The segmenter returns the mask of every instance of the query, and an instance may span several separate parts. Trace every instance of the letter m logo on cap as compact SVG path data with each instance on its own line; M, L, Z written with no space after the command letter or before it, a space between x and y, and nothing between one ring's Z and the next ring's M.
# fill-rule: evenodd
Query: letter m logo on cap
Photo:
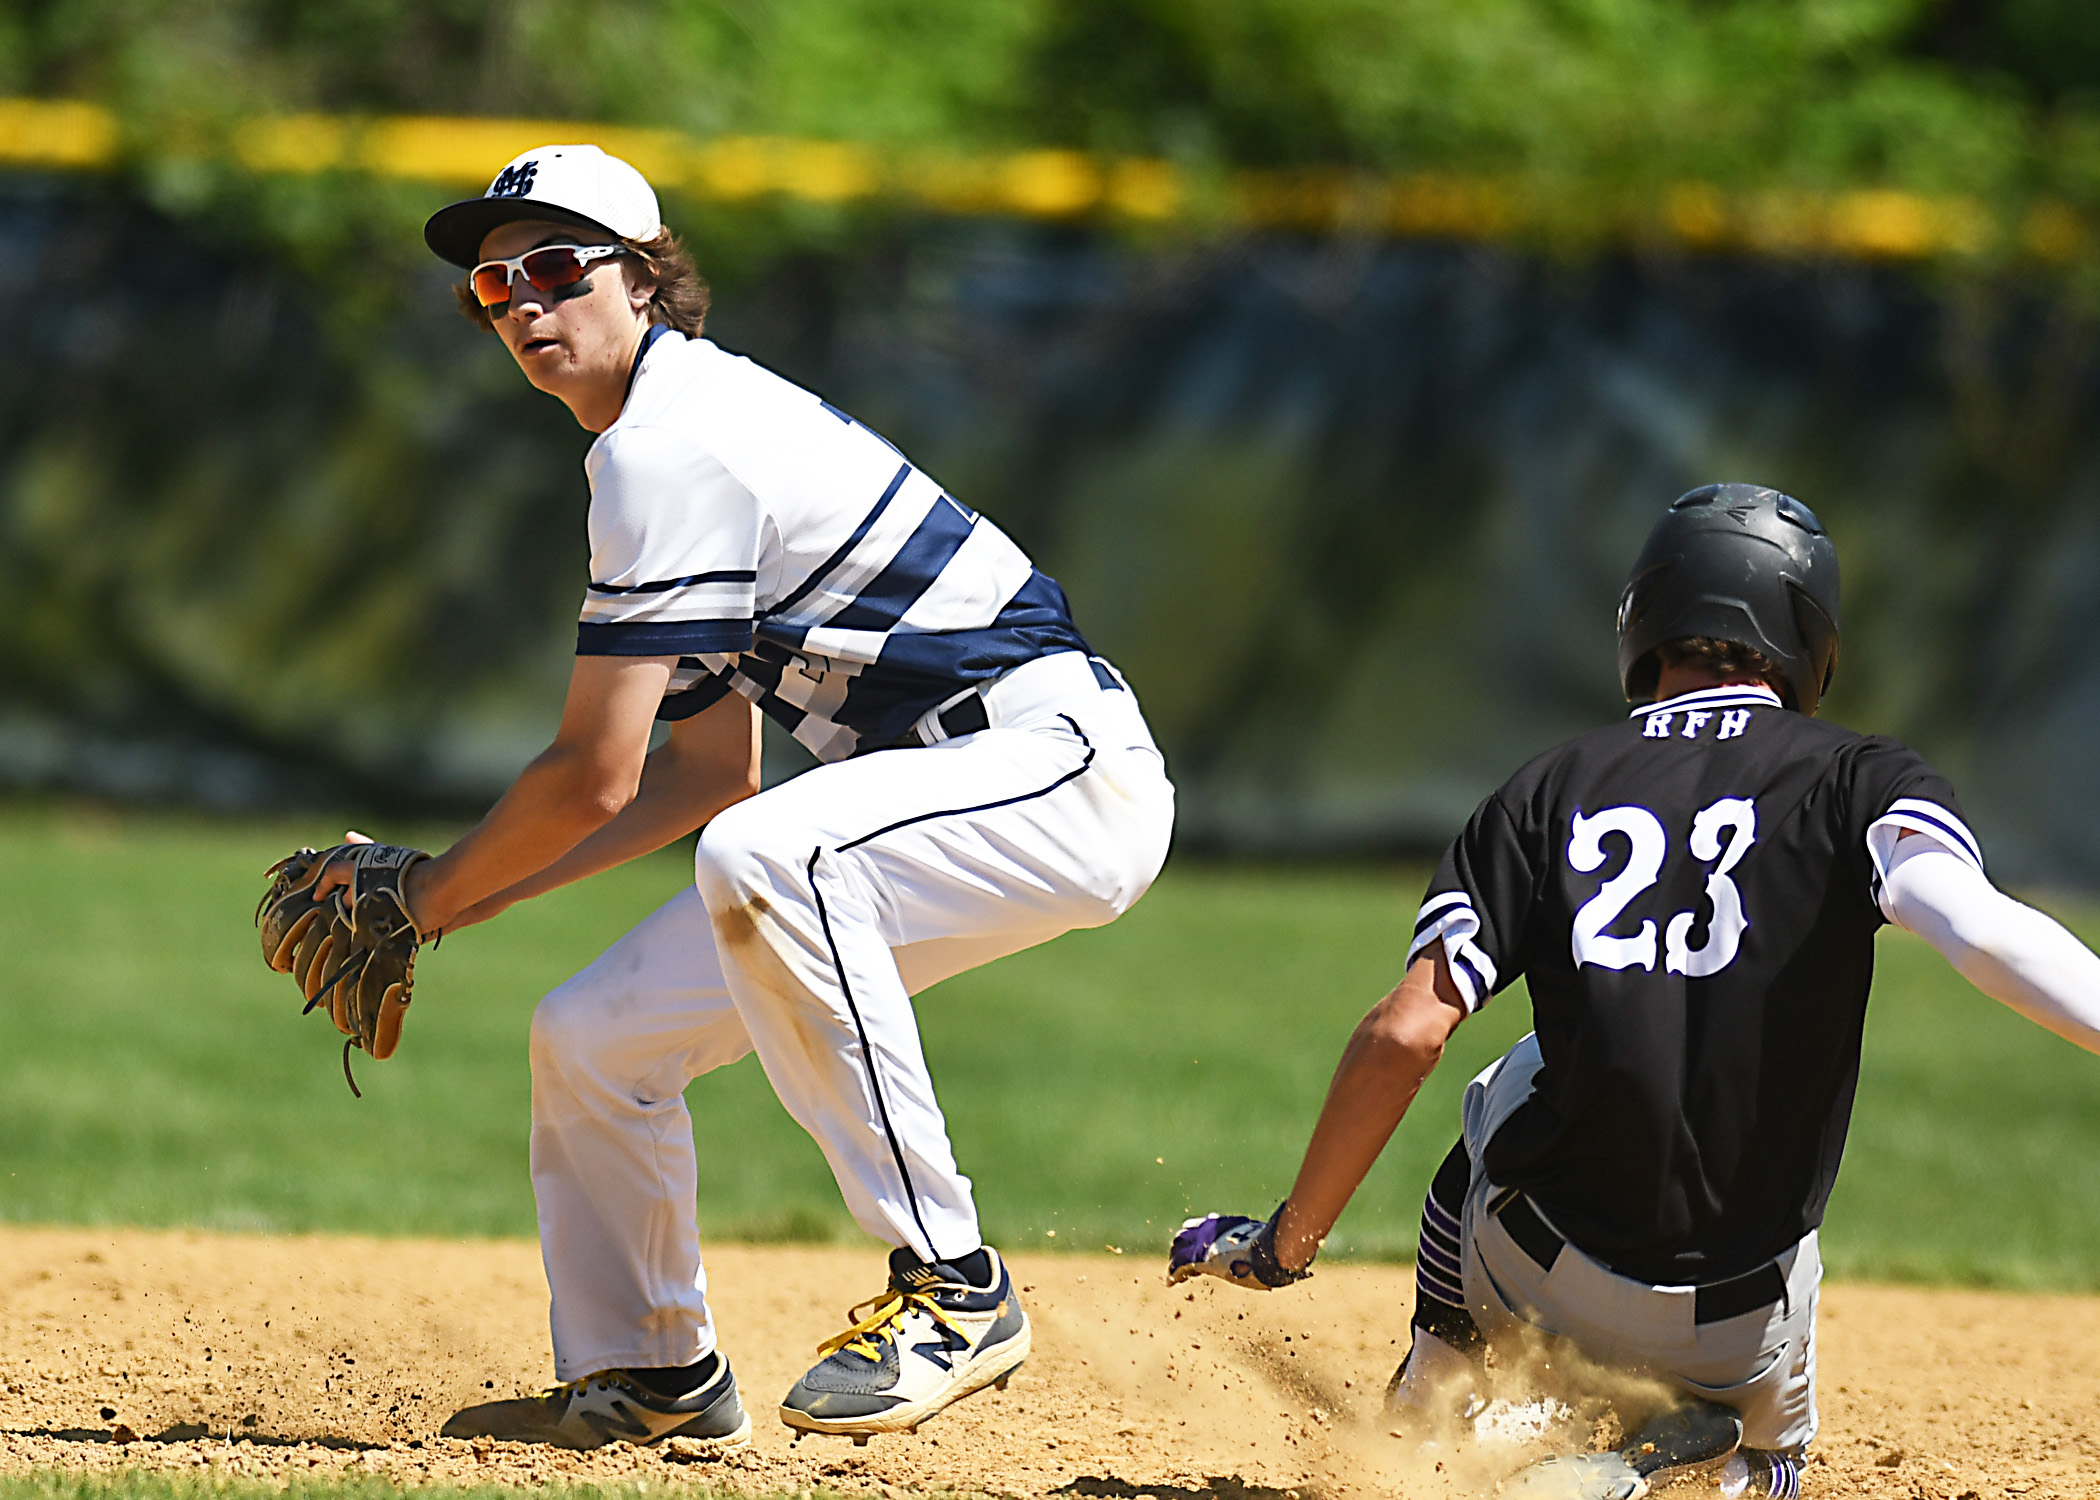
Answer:
M496 177L484 197L521 197L530 195L536 175L537 160L530 160L507 167Z

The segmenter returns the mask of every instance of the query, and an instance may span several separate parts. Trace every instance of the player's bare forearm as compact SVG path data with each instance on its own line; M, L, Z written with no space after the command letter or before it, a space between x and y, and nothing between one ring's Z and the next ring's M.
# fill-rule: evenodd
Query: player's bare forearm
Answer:
M1447 1038L1467 1013L1438 942L1416 959L1398 987L1363 1018L1345 1049L1275 1235L1277 1259L1293 1271L1307 1266L1442 1055Z
M406 891L416 924L426 932L444 928L466 909L546 868L616 816L636 796L656 713L676 658L578 657L555 742L522 772L487 816L447 852L418 867Z
M410 895L417 924L426 930L448 928L470 906L555 861L615 815L613 798L594 796L579 784L585 778L550 751L528 766L487 817L446 854L449 863L417 882Z
M675 725L667 742L647 757L637 795L609 821L543 869L462 911L450 924L455 929L486 920L513 905L659 849L703 826L725 808L759 791L760 747L757 711L747 700L733 693L704 712Z

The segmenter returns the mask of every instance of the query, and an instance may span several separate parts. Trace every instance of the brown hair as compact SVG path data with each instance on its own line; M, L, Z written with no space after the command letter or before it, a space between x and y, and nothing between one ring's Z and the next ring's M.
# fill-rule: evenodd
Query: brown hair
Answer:
M1744 643L1707 637L1684 637L1663 642L1656 647L1654 654L1663 668L1691 667L1723 677L1752 677L1766 682L1785 698L1791 699L1791 686L1784 672L1762 653Z
M650 323L665 325L689 337L700 337L711 300L710 288L698 270L692 256L670 230L663 229L647 240L621 240L639 263L641 274L653 287L648 309ZM456 284L453 289L461 314L484 331L494 331L490 311L478 303L469 281Z

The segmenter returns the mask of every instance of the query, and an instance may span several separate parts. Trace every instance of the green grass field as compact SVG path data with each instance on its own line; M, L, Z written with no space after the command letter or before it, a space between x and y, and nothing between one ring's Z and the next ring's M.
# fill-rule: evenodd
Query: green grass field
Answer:
M0 1216L10 1220L459 1235L531 1235L534 1222L525 1165L527 1023L533 1001L688 878L684 856L658 855L458 935L424 958L405 1046L389 1063L361 1061L362 1102L342 1085L335 1033L259 963L249 918L265 863L295 839L328 837L326 821L295 828L17 808L0 814L0 1101ZM1286 1189L1335 1056L1357 1015L1395 978L1420 879L1411 873L1278 871L1175 866L1130 917L948 982L920 999L921 1022L961 1159L976 1180L988 1234L1003 1245L1155 1254L1191 1207L1266 1211ZM1886 934L1851 1147L1825 1240L1836 1273L2036 1286L2100 1287L2100 1063L1974 994L1915 940ZM713 1237L818 1239L853 1235L819 1154L777 1106L749 1058L691 1088L701 1158L702 1230ZM1450 1055L1338 1231L1334 1253L1405 1254L1427 1175L1452 1141L1463 1081L1527 1028L1528 1004L1514 989L1459 1032ZM2091 912L2069 912L2088 937L2100 929Z

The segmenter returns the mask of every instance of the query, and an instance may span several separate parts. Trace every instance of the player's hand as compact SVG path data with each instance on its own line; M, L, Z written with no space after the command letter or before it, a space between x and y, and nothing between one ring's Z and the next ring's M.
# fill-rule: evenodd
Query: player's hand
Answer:
M347 889L353 882L354 869L347 861L332 860L322 871L314 886L313 900L319 904L338 891ZM373 839L355 830L346 830L343 845L372 844Z
M1310 1270L1290 1271L1277 1262L1274 1246L1274 1217L1266 1221L1243 1216L1213 1214L1187 1220L1171 1244L1168 1269L1168 1284L1176 1284L1199 1275L1213 1275L1250 1290L1270 1290L1310 1277Z
M440 928L428 920L429 905L423 888L429 872L425 861L402 872L401 893L404 905L411 919L421 931L434 935ZM338 856L325 867L315 885L315 901L324 901L338 891L348 892L354 877L354 869L350 862ZM457 917L441 925L447 931L495 916L510 902L476 907L470 921ZM374 844L374 839L355 830L346 830L343 846Z

